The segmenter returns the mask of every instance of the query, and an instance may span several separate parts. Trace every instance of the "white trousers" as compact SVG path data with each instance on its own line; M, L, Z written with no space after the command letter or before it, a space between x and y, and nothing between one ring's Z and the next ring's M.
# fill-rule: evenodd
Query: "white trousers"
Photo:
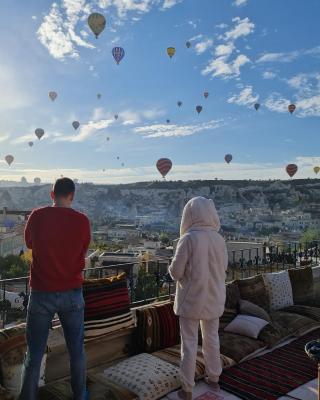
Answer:
M191 392L194 385L197 352L198 348L198 337L199 321L200 323L202 338L202 350L205 363L206 373L210 380L214 382L218 382L222 370L220 358L220 346L218 330L219 328L219 319L203 320L198 320L180 317L181 351L181 358L180 373L182 389L187 392Z

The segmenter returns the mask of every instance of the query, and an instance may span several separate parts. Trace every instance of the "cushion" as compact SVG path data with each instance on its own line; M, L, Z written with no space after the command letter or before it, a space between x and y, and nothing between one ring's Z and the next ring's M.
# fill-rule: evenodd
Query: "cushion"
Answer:
M295 305L284 308L281 311L298 314L312 319L316 321L320 322L320 308L308 306L300 305Z
M281 310L270 313L271 320L273 325L280 331L282 339L283 340L288 337L294 336L299 337L315 329L319 328L320 324L316 321L310 318L294 313L285 312Z
M126 278L126 274L122 274L113 277L98 279L88 279L83 282L83 292L85 303L85 314L84 318L85 334L85 340L95 339L109 333L128 327L134 326L134 322L130 307L130 301Z
M249 301L259 306L268 311L269 307L269 302L268 293L262 275L257 275L252 277L244 279L238 280L237 282L240 294L241 299Z
M219 318L219 332L224 330L227 325L238 315L238 311L235 309L229 309L225 308L223 315Z
M252 338L257 339L261 330L269 323L262 319L256 317L245 315L239 315L229 324L228 324L224 330L227 332L233 333L246 336Z
M225 356L233 360L238 363L251 355L261 351L266 348L266 344L259 340L250 338L246 336L231 333L227 332L223 332L219 335L220 337L220 352Z
M284 340L281 332L277 326L277 325L273 323L270 323L264 327L260 332L258 338L260 340L266 344L268 348L272 348L283 340Z
M314 295L313 290L313 275L311 266L306 268L289 269L288 271L292 287L293 297L294 304L306 304L313 300Z
M270 317L268 313L261 307L253 303L246 300L241 300L240 303L240 314L248 315L256 317L264 320L268 322L270 322Z
M291 305L293 305L293 299L292 288L288 272L287 271L283 271L278 273L267 273L263 275L263 278L268 292L269 302L269 307L270 311L275 311Z
M176 390L180 385L179 372L179 368L150 354L142 353L120 362L116 365L108 368L102 373L96 375L102 382L104 378L131 391L137 395L140 400L152 400L160 398L172 391Z
M238 309L240 298L240 293L237 282L233 281L234 282L227 283L226 286L226 297L225 308L230 309Z

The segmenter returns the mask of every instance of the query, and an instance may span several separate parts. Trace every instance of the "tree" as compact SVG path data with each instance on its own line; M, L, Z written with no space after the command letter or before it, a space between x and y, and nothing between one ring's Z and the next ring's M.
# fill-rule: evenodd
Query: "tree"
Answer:
M0 257L0 274L2 279L6 279L22 277L29 275L30 262L24 255L20 256L14 255L9 255L5 257Z
M159 237L160 240L162 244L167 246L167 244L168 246L170 242L168 234L165 233L161 233Z
M303 245L308 244L306 243L310 244L313 242L319 242L320 240L320 230L318 229L307 229L302 235L300 239L300 243Z

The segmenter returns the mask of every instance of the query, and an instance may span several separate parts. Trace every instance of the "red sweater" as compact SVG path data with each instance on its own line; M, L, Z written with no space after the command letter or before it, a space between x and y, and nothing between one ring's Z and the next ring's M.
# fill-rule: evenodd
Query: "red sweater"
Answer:
M52 292L55 291L65 291L81 287L83 280L82 271L85 265L85 256L91 239L89 219L84 215L70 208L54 207L49 207L38 208L32 212L28 220L25 230L25 241L28 248L32 249L32 254L33 258L30 276L30 286L35 290Z

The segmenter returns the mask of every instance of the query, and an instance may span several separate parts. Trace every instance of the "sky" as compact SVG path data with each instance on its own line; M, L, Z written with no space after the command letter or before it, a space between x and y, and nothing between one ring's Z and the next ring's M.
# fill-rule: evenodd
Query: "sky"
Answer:
M0 85L1 89L0 112L0 179L19 181L23 175L30 183L37 176L44 182L51 182L62 175L77 178L80 182L121 183L162 179L155 166L159 158L166 157L172 159L173 167L167 179L287 179L285 165L295 163L299 168L295 178L316 177L312 168L320 163L319 144L320 122L320 0L130 0L61 0L53 2L46 0L1 0L0 7L2 22L0 26ZM106 17L106 27L97 40L86 23L91 12L100 12ZM116 45L125 48L125 56L119 65L115 63L111 51ZM38 128L44 129L45 134L39 141L33 132ZM176 54L170 59L166 53L169 46L175 47ZM5 160L5 155L14 155L14 161L9 168ZM54 102L49 99L48 91L57 91L58 97ZM290 103L296 104L296 110L292 115L287 111ZM229 153L234 157L230 164L225 163L224 156ZM80 126L76 131L72 126L72 121L80 121ZM204 108L198 116L196 105ZM255 103L261 104L258 112L254 108ZM210 93L206 100L203 94L206 90ZM177 100L184 104L177 106Z

